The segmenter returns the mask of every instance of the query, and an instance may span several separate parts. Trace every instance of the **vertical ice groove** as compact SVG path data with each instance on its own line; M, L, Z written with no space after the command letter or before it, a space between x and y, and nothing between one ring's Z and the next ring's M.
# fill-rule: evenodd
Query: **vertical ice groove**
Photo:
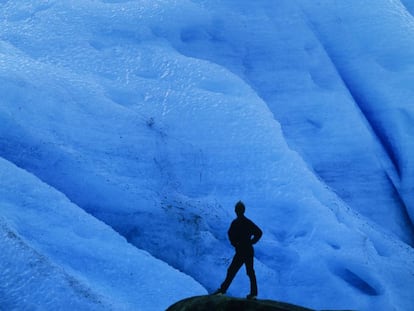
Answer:
M403 217L408 221L410 233L414 228L411 214L409 211L408 205L410 204L407 195L406 187L403 186L402 181L404 170L408 171L405 167L406 160L404 155L400 150L399 144L395 137L386 126L383 119L377 117L372 110L372 106L384 104L385 99L375 98L380 101L374 104L372 95L365 93L373 91L367 89L359 84L366 78L354 70L348 68L353 58L347 59L347 55L342 52L340 47L335 45L337 41L333 41L329 32L320 25L322 22L309 15L305 9L301 9L304 18L317 39L325 51L340 78L347 89L355 104L356 108L360 111L361 119L366 120L365 125L380 144L379 148L377 148L377 154L389 179L398 195L401 203ZM413 22L412 17L409 22Z

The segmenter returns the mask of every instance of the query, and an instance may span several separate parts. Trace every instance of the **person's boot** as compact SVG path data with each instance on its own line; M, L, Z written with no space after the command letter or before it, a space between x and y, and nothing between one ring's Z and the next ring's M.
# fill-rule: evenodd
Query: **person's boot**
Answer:
M251 300L256 300L257 298L257 296L252 294L250 294L246 296L246 299Z
M224 291L220 288L218 289L214 292L213 291L212 295L224 295L225 293L225 291Z

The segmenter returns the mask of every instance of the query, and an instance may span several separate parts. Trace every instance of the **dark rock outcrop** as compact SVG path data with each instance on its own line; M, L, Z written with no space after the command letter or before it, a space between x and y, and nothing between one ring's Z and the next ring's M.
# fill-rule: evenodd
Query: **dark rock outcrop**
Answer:
M169 307L166 311L316 311L316 310L281 302L269 300L251 300L243 299L221 295L210 295L208 296L198 296L185 299L178 302Z
M169 307L166 311L314 311L314 310L276 301L266 300L250 300L224 296L211 295L209 296L198 296L182 300Z

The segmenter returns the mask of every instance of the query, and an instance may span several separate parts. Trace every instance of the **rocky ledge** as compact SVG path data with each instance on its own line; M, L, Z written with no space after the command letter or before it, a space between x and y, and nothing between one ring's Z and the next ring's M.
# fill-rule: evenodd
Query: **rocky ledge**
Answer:
M315 311L315 310L294 305L286 303L268 300L250 300L231 297L223 295L212 295L208 296L198 296L185 299L178 302L169 307L166 311Z

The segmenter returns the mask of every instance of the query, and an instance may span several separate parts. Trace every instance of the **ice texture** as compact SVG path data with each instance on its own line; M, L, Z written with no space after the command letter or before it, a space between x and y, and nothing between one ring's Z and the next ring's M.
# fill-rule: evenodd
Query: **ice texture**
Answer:
M413 197L413 107L412 103L414 25L410 1L323 1L144 0L138 1L35 1L0 1L0 220L3 270L0 291L0 305L13 309L70 309L163 310L178 299L215 290L224 278L233 251L225 235L237 200L245 201L246 215L261 227L265 235L256 247L256 268L260 297L290 302L318 309L405 310L414 309ZM248 293L248 279L242 270L228 291L230 295L243 296Z
M2 251L0 256L1 272L1 285L0 306L6 310L134 310L165 309L179 297L184 298L190 295L205 294L204 288L188 276L181 273L167 264L132 246L121 236L105 224L88 214L68 200L64 195L25 171L0 158L0 198L1 213L0 222ZM171 288L170 280L176 280L176 286Z

